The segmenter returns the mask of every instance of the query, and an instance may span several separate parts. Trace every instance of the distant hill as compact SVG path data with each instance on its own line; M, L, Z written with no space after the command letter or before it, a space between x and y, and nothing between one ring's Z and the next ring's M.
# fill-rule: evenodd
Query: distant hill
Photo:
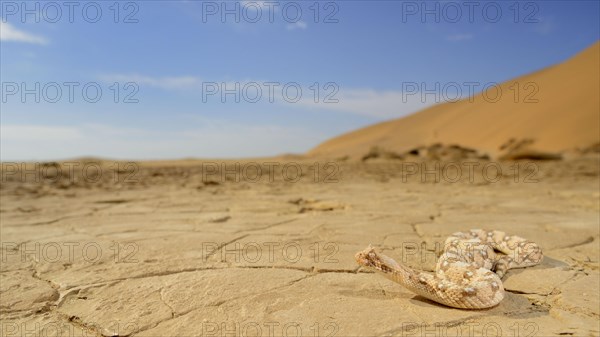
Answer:
M410 151L417 152L419 148L443 147L476 149L478 153L494 158L512 158L527 157L552 158L576 151L588 149L598 150L600 141L600 41L563 63L500 84L503 93L498 101L486 100L482 94L453 103L439 104L406 117L377 124L335 137L321 144L309 152L309 156L364 158L375 150L401 155ZM515 85L519 86L519 96L515 99ZM488 98L495 95L491 89ZM527 83L534 83L527 88Z

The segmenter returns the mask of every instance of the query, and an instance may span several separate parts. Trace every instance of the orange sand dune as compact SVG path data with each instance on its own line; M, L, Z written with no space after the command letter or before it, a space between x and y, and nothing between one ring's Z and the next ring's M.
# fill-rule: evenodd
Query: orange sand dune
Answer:
M502 94L498 101L492 102L481 94L453 103L439 104L409 116L377 124L342 135L325 142L310 151L308 155L321 156L348 156L359 159L375 147L398 153L403 153L417 147L435 144L456 145L476 149L492 157L510 157L518 152L549 154L567 153L571 150L587 148L600 142L600 41L565 62L501 84ZM515 100L515 90L508 88L516 83L520 89L520 94ZM495 94L492 89L487 96L493 99ZM539 91L526 99L527 95L533 93L536 87ZM538 102L528 102L532 99Z

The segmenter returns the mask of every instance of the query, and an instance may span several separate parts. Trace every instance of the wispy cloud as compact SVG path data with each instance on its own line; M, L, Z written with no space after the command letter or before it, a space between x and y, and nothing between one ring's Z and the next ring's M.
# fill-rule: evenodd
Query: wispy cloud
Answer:
M335 102L325 103L325 100L315 104L313 97L303 99L298 103L309 107L349 113L366 116L381 118L390 118L404 116L422 109L435 103L435 98L426 96L424 99L420 93L406 94L400 91L380 91L369 89L354 89L344 90L340 89L332 98L338 100Z
M447 41L456 42L468 40L472 39L474 37L473 34L454 34L446 37L446 39Z
M306 22L300 20L296 22L288 24L286 27L287 30L292 30L301 29L303 30L307 28L307 26Z
M202 82L198 77L192 76L160 77L154 77L137 74L107 74L100 76L100 80L107 82L133 82L139 85L145 85L170 90L178 90L195 88Z
M27 43L42 45L46 45L50 42L46 38L23 31L16 28L9 23L0 21L0 41L9 41Z
M534 31L542 35L547 35L553 32L554 31L556 26L555 21L553 17L540 17L536 22L532 24L534 28Z
M244 1L240 1L240 3L244 8L251 9L256 9L260 8L262 11L262 9L266 9L276 11L279 4L273 1L262 1L242 0Z
M199 77L190 75L175 77L154 77L137 74L114 74L101 76L101 80L108 83L117 82L134 82L140 85L147 85L166 90L181 91L196 94L202 93L205 85L211 85L211 90L217 90L208 96L210 100L220 101L222 90L237 90L241 97L246 91L246 87L250 88L249 95L253 97L255 88L262 91L260 103L266 102L289 106L291 104L308 109L314 109L343 112L359 115L380 118L391 118L401 116L415 112L436 102L436 98L431 95L422 95L417 91L406 93L396 90L376 90L368 88L361 89L355 88L343 88L337 85L325 89L320 93L321 97L315 102L314 91L310 87L300 85L299 89L301 94L296 103L292 103L296 98L284 97L282 87L289 83L261 80L221 81L215 80L203 82ZM275 94L272 98L265 83L275 83ZM297 95L293 89L288 94L292 96Z
M310 129L290 126L272 125L243 125L230 122L224 123L195 123L180 130L174 131L100 124L86 124L71 126L54 126L2 124L0 136L1 144L0 160L6 161L29 160L55 160L86 156L94 156L108 158L138 159L177 158L188 157L211 158L231 157L236 158L246 157L250 154L257 157L293 152L303 152L327 136Z
M81 133L79 129L73 127L63 126L26 125L14 125L2 124L0 126L2 142L11 140L16 141L29 141L33 140L58 141L76 141L83 138L83 133Z
M306 30L308 27L307 22L300 20L290 23L287 18L287 13L282 13L282 4L276 1L244 0L238 1L240 6L239 10L243 13L248 13L249 18L238 21L234 20L225 20L223 21L233 27L236 32L245 33L255 33L261 29L270 28L285 29L289 31L298 30ZM210 17L213 19L217 18L217 15Z

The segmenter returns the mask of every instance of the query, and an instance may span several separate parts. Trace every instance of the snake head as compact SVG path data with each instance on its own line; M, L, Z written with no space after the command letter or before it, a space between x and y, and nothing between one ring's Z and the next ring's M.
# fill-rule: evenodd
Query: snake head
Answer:
M358 264L362 266L369 267L374 267L374 258L376 257L376 253L374 249L370 244L366 249L355 254L355 258Z
M387 273L392 272L397 263L391 259L384 255L377 253L375 249L370 244L365 250L358 252L355 256L356 262L361 266L374 269L381 272Z

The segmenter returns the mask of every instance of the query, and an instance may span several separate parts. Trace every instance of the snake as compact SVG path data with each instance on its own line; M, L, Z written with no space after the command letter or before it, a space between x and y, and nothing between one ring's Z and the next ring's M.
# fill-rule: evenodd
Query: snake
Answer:
M434 273L417 270L399 263L393 259L379 252L370 245L365 250L358 252L355 256L357 263L362 267L381 274L392 281L400 284L411 291L423 297L449 307L464 309L484 309L493 307L500 303L505 296L505 290L501 280L509 269L530 267L541 263L543 256L540 246L534 242L518 236L511 236L502 231L492 230L473 229L466 232L455 232L446 239L443 250L437 261Z

